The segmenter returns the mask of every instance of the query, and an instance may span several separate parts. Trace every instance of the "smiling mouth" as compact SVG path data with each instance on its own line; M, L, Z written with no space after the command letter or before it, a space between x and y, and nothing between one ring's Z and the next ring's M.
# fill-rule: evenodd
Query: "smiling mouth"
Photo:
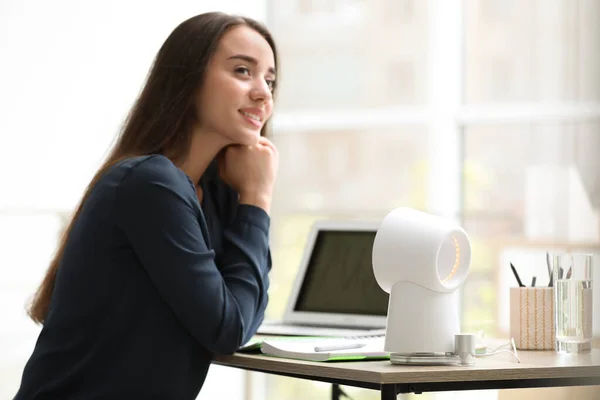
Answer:
M243 111L240 110L240 113L244 116L246 120L253 124L253 125L257 127L261 127L262 126L261 119L259 116L254 114Z

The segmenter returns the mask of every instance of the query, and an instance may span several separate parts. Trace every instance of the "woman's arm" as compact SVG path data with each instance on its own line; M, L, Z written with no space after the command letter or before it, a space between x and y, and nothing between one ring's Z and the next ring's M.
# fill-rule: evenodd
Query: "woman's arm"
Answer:
M213 190L210 192L213 202L218 210L219 218L224 227L230 226L237 213L237 209L241 206L243 208L247 207L241 200L239 195L233 188L223 181L215 173L213 180L214 185L209 187ZM263 298L263 302L259 308L259 312L255 316L246 338L245 337L243 343L246 343L256 332L263 321L268 303L268 294L265 288L265 294ZM272 267L272 256L270 248L268 250L266 264L262 270L266 289L269 285L269 278L268 274ZM221 265L221 260L217 258L217 266Z
M267 275L271 265L268 241L269 218L265 211L251 205L239 205L234 218L224 232L223 255L217 267L214 251L208 248L205 238L208 233L201 228L204 224L197 220L202 217L191 185L183 173L163 157L152 157L133 168L117 189L117 203L120 225L159 293L189 331L208 350L218 353L232 353L255 333L266 306L269 281Z

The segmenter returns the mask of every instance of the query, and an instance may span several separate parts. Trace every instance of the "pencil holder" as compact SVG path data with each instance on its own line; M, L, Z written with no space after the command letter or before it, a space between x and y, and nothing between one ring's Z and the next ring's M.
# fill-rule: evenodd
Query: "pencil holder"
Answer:
M541 287L537 288L527 287L514 287L510 289L510 336L514 338L517 349L524 350L555 350L554 304L554 287Z

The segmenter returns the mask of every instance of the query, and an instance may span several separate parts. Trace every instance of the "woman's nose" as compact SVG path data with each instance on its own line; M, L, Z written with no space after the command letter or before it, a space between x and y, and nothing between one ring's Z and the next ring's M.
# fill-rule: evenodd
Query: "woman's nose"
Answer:
M272 96L271 90L268 84L264 80L260 80L262 81L256 83L252 89L250 95L252 100L257 101L267 102L267 101L271 100Z

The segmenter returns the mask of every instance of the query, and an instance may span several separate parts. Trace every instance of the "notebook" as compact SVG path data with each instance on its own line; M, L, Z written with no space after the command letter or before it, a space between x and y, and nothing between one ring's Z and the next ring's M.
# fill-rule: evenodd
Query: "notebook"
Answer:
M342 361L384 359L389 359L389 353L384 351L384 336L369 337L327 338L296 338L287 340L275 339L269 340L269 339L262 341L261 351L263 354L271 356L311 361Z
M379 223L359 221L342 221L324 220L317 222L311 227L301 261L283 317L282 321L267 321L260 326L257 333L265 335L322 336L335 336L339 337L384 334L385 330L388 301L388 294L381 289L375 279L372 267L372 248Z

